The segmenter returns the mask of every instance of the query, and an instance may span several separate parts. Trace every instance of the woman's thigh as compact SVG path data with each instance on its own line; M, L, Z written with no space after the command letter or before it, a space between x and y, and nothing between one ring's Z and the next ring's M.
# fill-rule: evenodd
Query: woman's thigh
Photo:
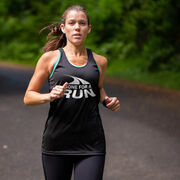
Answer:
M105 160L105 156L101 155L94 155L92 156L78 156L78 158L76 160L74 167L74 180L102 180L103 176Z
M45 178L47 180L70 180L71 178L73 166L73 158L70 157L72 156L60 156L48 155L42 154L42 160L44 172Z

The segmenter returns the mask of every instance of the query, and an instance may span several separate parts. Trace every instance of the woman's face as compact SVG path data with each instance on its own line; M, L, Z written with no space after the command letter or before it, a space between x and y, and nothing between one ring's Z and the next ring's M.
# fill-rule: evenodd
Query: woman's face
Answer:
M67 40L68 41L69 41L75 45L79 45L83 44L87 36L87 35L91 30L91 25L88 25L88 20L85 13L82 11L81 11L72 10L67 13L66 18L65 24L61 24L61 28L64 34L65 32Z

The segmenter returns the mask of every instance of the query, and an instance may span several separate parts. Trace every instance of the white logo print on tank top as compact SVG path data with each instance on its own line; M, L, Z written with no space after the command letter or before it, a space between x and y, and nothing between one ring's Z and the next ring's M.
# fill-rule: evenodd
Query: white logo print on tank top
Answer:
M67 97L65 98L69 98L71 97L75 99L79 99L83 97L88 98L89 96L94 97L97 95L93 92L91 84L87 81L83 79L73 76L67 75L72 78L73 78L73 81L69 83L66 89L66 92L63 94Z

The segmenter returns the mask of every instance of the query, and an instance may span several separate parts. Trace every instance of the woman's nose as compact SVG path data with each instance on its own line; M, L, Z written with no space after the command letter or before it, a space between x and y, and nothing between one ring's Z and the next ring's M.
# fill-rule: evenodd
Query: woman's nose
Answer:
M75 29L79 29L80 28L79 23L76 23L75 25Z

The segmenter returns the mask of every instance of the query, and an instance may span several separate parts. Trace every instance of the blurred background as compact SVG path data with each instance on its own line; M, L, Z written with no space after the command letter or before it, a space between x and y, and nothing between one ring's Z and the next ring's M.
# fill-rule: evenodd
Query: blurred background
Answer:
M180 0L174 0L54 0L0 0L0 180L44 180L43 170L41 160L41 140L46 120L48 115L49 103L33 107L25 106L23 102L24 93L32 76L34 68L39 58L43 54L42 48L46 41L47 30L39 35L40 29L55 22L59 22L64 11L69 5L79 4L84 6L89 13L92 30L86 41L86 47L90 48L95 52L107 57L108 61L108 65L104 87L108 95L116 97L120 100L121 108L119 112L113 112L99 104L99 106L106 137L107 149L107 155L103 180L180 180L180 111L179 113L180 102ZM48 92L47 81L41 92Z
M8 61L22 64L35 65L38 59L42 53L41 49L46 41L46 33L39 34L40 29L54 22L60 21L62 13L69 5L76 4L83 5L87 10L89 14L92 26L92 31L86 42L86 46L90 48L97 53L104 55L109 59L109 66L107 72L108 76L116 77L153 84L176 89L180 89L180 21L180 1L176 0L110 0L67 0L69 1L55 0L50 1L48 0L0 0L0 7L0 58L1 61Z

